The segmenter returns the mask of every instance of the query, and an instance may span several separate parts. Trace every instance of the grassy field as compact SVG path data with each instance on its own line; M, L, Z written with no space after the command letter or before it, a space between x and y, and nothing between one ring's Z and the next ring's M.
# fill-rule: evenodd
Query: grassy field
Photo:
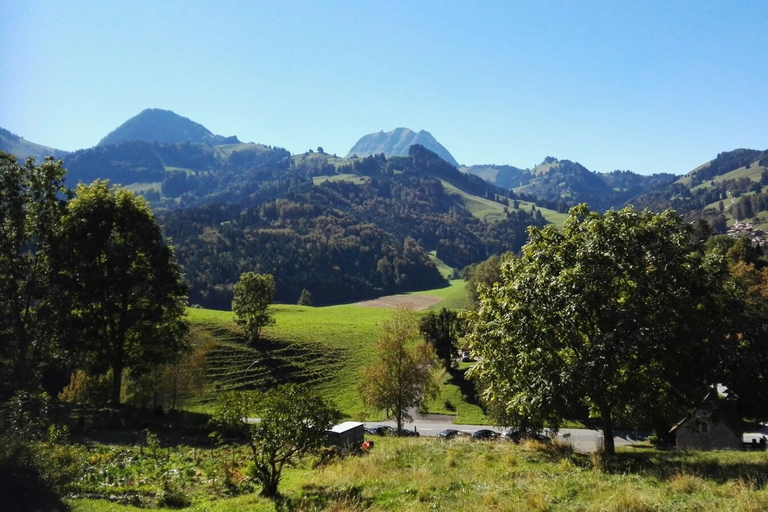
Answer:
M504 205L497 202L467 193L444 180L440 180L443 185L444 189L447 194L455 194L459 196L463 204L470 212L474 216L486 222L491 222L500 220L506 217L504 211Z
M217 395L221 392L233 390L265 389L286 382L300 382L311 386L333 401L342 412L349 417L359 419L367 413L357 390L362 368L372 362L380 325L390 314L389 309L360 307L350 304L318 308L289 305L274 305L276 324L263 329L263 340L253 345L247 344L230 312L191 308L189 312L194 343L198 346L211 346L206 359L206 379L201 395L187 402L186 408L194 411L209 412L214 408ZM488 421L477 406L466 403L466 384L459 379L442 378L442 398L428 405L430 412L458 414L457 421L476 420L483 423ZM444 298L431 309L461 304L465 302L464 281L455 279L445 288L411 293L415 295L431 295ZM446 400L453 404L455 411L446 410ZM375 414L369 419L382 419Z
M209 334L214 341L214 348L208 355L205 391L201 400L195 405L207 411L212 406L211 402L219 391L251 389L263 389L287 381L300 382L316 387L326 397L333 400L344 413L354 417L362 413L363 407L356 390L360 369L372 360L372 350L378 335L377 327L387 315L387 310L346 305L319 308L283 305L274 306L276 324L264 329L262 341L252 346L247 344L233 321L233 313L200 309L190 309L190 319L196 328Z
M271 511L275 510L392 511L444 510L449 511L603 511L608 512L685 511L712 511L755 512L768 510L768 455L764 452L717 452L683 453L654 451L622 452L611 458L576 453L564 445L547 445L531 441L518 445L509 442L439 441L433 438L408 439L376 438L374 449L364 455L352 456L313 468L311 460L285 471L280 485L281 501L273 502L259 497L247 477L247 454L242 447L215 451L181 448L163 450L151 457L146 448L143 457L131 450L91 449L87 473L92 477L77 484L83 495L129 496L149 507L161 496L161 474L173 472L176 492L190 500L189 511ZM143 509L102 500L69 498L75 512L139 511ZM109 475L119 473L118 483ZM147 476L158 474L154 482ZM220 469L224 464L229 477Z
M370 179L369 177L356 175L357 174L336 174L338 175L326 176L316 176L312 178L314 185L319 185L325 182L350 182L354 184L361 185L367 183Z
M148 182L140 183L136 182L138 183L133 183L125 187L127 189L135 193L138 193L148 191L152 191L161 192L162 182Z
M762 172L767 168L757 165L757 163L752 163L749 168L745 167L741 167L725 174L716 177L711 180L702 183L691 190L693 191L704 188L711 188L711 182L718 183L727 180L743 178L748 178L756 182L760 182ZM689 184L691 181L690 177L685 176L677 181L684 184Z
M429 307L428 310L438 310L443 308L459 310L464 308L468 305L468 300L465 289L466 283L463 279L455 279L449 281L449 285L445 287L441 288L423 291L410 292L403 295L428 295L442 298L442 301Z

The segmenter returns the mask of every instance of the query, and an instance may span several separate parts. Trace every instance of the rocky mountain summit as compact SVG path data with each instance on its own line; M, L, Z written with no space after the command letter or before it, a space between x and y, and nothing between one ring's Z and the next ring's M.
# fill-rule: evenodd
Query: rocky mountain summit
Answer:
M347 155L347 159L353 156L362 157L377 154L383 154L387 156L407 156L411 145L418 144L430 150L455 167L459 165L447 149L443 146L428 132L424 130L417 132L401 127L388 132L381 131L363 136L351 149Z

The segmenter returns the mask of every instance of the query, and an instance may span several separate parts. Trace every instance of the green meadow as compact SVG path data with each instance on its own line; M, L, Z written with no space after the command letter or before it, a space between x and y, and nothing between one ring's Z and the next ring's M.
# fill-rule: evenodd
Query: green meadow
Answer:
M316 459L308 459L285 471L280 486L281 497L274 502L260 497L249 476L247 447L230 446L212 450L183 447L162 448L140 455L137 448L94 447L74 450L63 461L88 461L87 465L74 467L77 476L67 501L75 512L138 511L157 506L170 496L185 502L189 511L374 511L501 511L708 512L713 511L754 512L768 510L768 455L764 452L660 452L650 449L620 452L609 459L596 454L581 454L562 444L487 442L459 439L446 442L431 438L374 438L375 444L370 452L321 463Z
M275 324L264 328L261 341L253 344L247 343L231 312L192 308L188 310L193 344L206 350L205 381L201 392L187 400L185 408L193 411L210 412L215 409L217 396L220 392L242 390L261 390L288 382L297 382L309 385L334 402L345 416L356 419L383 419L380 412L366 411L357 389L363 367L372 362L381 324L392 311L388 309L348 304L324 307L313 307L289 305L273 305ZM488 423L478 405L467 403L468 387L461 377L437 371L436 376L441 383L441 397L426 405L428 412L457 414L457 422ZM443 300L429 309L464 307L466 300L463 280L452 280L447 287L408 294L439 297Z

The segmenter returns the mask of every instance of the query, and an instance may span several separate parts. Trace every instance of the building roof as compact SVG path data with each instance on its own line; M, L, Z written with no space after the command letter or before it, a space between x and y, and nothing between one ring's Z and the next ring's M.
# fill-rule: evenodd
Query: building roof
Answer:
M712 420L716 422L722 423L735 434L741 436L744 430L740 419L726 410L716 392L710 391L705 397L696 409L690 413L673 427L670 429L670 433L674 432L695 415L696 411L703 410L709 413Z
M364 424L360 422L346 421L331 428L330 431L336 433L342 433L351 430L355 428L362 427Z

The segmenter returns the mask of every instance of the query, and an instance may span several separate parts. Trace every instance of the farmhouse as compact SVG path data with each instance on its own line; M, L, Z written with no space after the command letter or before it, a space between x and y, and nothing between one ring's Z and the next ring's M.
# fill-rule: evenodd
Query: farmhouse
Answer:
M705 398L699 407L670 430L676 436L676 447L681 450L718 450L725 449L742 450L743 429L741 420L728 412L715 394L711 392Z

